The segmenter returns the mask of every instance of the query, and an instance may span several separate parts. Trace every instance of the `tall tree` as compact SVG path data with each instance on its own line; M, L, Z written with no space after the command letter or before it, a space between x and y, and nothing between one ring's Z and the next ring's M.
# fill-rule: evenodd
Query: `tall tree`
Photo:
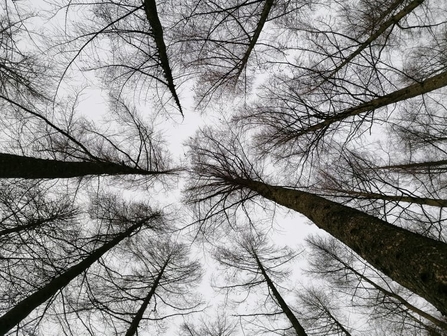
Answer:
M134 335L149 328L164 327L158 324L175 317L188 315L200 311L201 299L194 290L201 277L201 268L198 262L190 258L190 252L186 245L172 241L168 237L140 233L127 241L126 245L114 250L115 258L89 270L85 278L73 285L70 295L66 297L64 310L67 315L76 317L78 329L94 334L99 331L130 335ZM68 332L74 323L65 321L62 313L59 308L58 322ZM102 321L97 323L93 321Z
M51 298L69 284L71 281L84 272L93 264L99 260L102 256L124 240L128 238L137 231L145 227L149 229L161 230L160 221L161 214L156 212L149 212L143 213L143 207L137 207L133 212L126 214L114 209L108 208L109 212L108 216L112 216L114 222L118 222L125 228L119 230L115 229L106 235L93 237L92 246L98 244L102 244L100 247L92 249L81 261L62 271L45 284L39 287L36 291L17 303L4 314L0 318L0 333L6 333L17 325L31 313L32 311ZM119 214L118 219L113 213Z
M347 245L373 266L400 284L429 301L443 314L447 314L447 303L445 275L447 265L444 256L447 252L447 245L393 225L361 211L354 209L302 190L277 186L262 182L247 161L242 149L229 151L228 145L214 134L203 132L190 145L193 157L193 177L189 188L190 202L197 203L213 200L218 203L220 199L244 189L304 215L319 227ZM195 196L196 191L201 192Z
M334 301L338 300L331 294L333 293L326 290L317 288L315 285L311 285L311 287L300 290L297 294L298 299L297 306L299 307L298 312L298 316L311 335L340 335L351 336L352 334L345 318L340 311L340 307Z

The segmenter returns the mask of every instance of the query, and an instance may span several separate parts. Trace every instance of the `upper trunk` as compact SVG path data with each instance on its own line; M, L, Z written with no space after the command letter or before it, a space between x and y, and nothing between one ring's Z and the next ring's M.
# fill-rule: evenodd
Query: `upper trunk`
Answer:
M400 284L424 298L435 306L443 315L447 315L447 244L434 240L395 226L375 217L354 209L306 192L275 186L271 186L260 182L243 179L238 179L233 182L251 189L264 197L284 206L299 212L310 219L320 228L326 231L352 249L373 266Z
M0 178L23 178L27 179L54 178L68 178L85 176L90 175L129 175L133 174L150 175L162 174L165 172L149 171L142 169L134 168L111 162L87 162L67 161L51 160L8 154L0 153Z
M396 14L392 16L387 20L381 24L375 32L366 40L359 45L357 49L345 58L335 69L331 71L329 75L325 77L326 80L331 78L345 66L350 62L364 50L368 48L371 44L392 26L396 24L403 18L424 2L424 0L414 0L411 2ZM384 12L382 17L386 17L388 15L400 5L402 4L402 0L397 0Z
M360 115L366 112L373 111L379 108L422 95L441 88L447 85L447 70L441 73L426 79L424 81L413 84L383 96L379 97L344 110L332 116L327 117L324 121L317 123L296 131L290 136L295 138L303 135L325 129L334 123L342 121L350 117Z
M156 1L154 0L145 0L144 5L145 13L152 30L152 34L156 44L160 65L164 72L165 78L167 82L166 85L170 91L178 108L183 117L183 113L179 98L176 90L173 77L172 72L167 53L167 50L163 34L163 29L158 15Z

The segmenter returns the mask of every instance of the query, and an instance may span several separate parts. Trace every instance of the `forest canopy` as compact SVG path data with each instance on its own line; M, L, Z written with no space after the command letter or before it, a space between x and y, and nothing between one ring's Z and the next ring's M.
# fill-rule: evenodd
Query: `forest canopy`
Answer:
M0 13L0 335L169 335L192 336L293 335L305 336L447 335L447 189L447 2L440 0L302 0L194 0L160 1L153 0L61 1L1 0Z

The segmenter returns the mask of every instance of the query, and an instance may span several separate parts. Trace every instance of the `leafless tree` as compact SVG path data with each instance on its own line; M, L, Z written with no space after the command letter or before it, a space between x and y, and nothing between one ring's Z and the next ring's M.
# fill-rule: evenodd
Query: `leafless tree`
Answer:
M238 193L242 190L251 195L258 195L302 214L318 226L351 248L374 267L405 287L429 301L442 313L446 313L447 298L443 297L443 273L446 268L443 256L447 248L446 244L403 229L371 215L302 190L283 187L266 183L247 173L252 171L252 167L244 162L243 151L229 151L226 141L217 138L216 132L211 138L207 132L202 132L191 144L193 172L189 189L191 203L213 200L217 211L222 199ZM195 190L202 190L201 194L195 194ZM416 251L410 254L404 251Z
M290 326L284 329L294 329L297 335L307 335L301 324L289 306L280 292L278 281L282 280L288 275L282 267L294 258L298 254L287 248L278 248L268 243L265 237L258 236L245 235L231 246L218 247L213 256L224 269L225 273L225 283L216 285L221 289L230 291L237 290L247 291L246 296L250 295L250 292L255 291L257 287L264 286L268 291L268 301L272 301L277 308L272 311L263 311L260 306L258 312L242 314L245 317L253 317L260 316L261 319L270 315L275 316L282 314L287 319Z
M318 288L314 285L310 285L311 287L300 289L297 293L298 300L297 304L298 310L298 316L308 331L308 335L341 335L350 336L352 335L347 320L336 301L338 300L333 294L333 293L321 288Z
M153 211L145 205L141 204L128 205L124 204L120 204L110 198L104 198L103 201L110 200L101 206L103 211L95 212L101 216L94 218L99 221L100 228L106 231L98 232L90 238L88 237L71 241L76 250L83 252L76 258L69 258L65 265L54 272L46 279L45 283L41 284L30 294L25 292L26 297L16 301L12 300L6 309L6 312L0 318L0 333L5 334L14 329L19 330L21 327L21 322L40 306L49 300L50 304L60 291L64 289L71 281L82 274L93 264L101 259L105 254L137 232L146 229L158 231L162 230L163 226L161 222L161 213ZM50 261L60 263L57 259ZM47 250L51 247L47 245ZM45 314L46 307L43 314Z

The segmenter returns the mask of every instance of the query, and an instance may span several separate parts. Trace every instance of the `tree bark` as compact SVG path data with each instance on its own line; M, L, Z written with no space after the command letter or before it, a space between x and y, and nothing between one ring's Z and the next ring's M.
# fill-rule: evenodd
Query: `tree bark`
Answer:
M136 334L139 324L141 321L143 317L143 315L147 308L158 286L163 275L165 269L169 262L169 258L168 258L161 269L150 290L132 321L125 335L126 336L131 336Z
M130 175L134 174L147 175L154 175L168 173L170 171L148 171L143 169L130 167L111 162L104 162L84 161L86 162L50 160L23 156L11 154L0 153L0 178L13 178L36 179L46 178L50 179L61 178L68 178L92 175Z
M144 224L149 219L145 219L138 222L123 232L101 247L94 251L86 258L78 264L71 267L65 272L56 277L43 287L21 301L0 318L0 335L4 335L16 325L29 315L32 311L49 299L59 291L63 289L67 285L76 277L86 270L95 262L104 255L104 254L130 235L133 232Z
M257 264L269 288L284 314L285 314L295 330L298 336L308 336L304 329L301 325L296 317L290 309L287 304L278 291L272 280L271 280L263 266L257 255L254 255Z
M321 229L326 231L352 249L374 267L381 271L395 281L424 298L435 306L443 315L447 315L447 244L434 240L395 226L377 218L357 210L309 193L277 186L273 186L256 181L239 178L228 182L248 188L266 198L302 214L311 220Z

